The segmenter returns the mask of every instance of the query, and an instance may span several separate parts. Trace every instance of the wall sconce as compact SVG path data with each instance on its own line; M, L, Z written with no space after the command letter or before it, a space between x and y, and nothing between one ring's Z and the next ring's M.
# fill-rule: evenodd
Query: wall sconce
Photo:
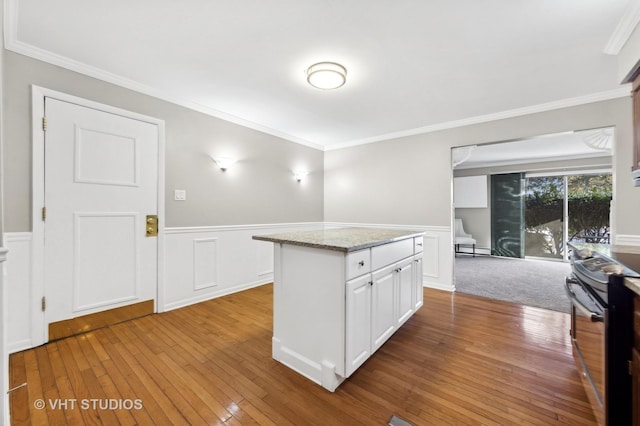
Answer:
M294 172L294 178L299 182L300 182L306 178L306 176L310 173L307 171L300 170Z
M219 157L217 158L213 158L214 161L217 165L223 172L225 171L237 161L233 158L227 157Z

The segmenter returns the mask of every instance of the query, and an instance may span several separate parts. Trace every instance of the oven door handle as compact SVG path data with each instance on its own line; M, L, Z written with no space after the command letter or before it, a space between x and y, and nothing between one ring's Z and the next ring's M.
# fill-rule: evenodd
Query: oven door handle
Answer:
M569 276L565 277L565 289L573 305L577 308L584 314L589 317L592 322L604 322L604 316L598 313L593 312L583 305L578 299L576 295L571 288L571 284L580 284L576 278Z

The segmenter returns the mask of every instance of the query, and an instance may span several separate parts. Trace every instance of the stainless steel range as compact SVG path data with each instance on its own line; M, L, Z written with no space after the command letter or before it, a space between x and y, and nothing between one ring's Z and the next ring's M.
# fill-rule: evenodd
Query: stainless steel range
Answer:
M574 249L572 253L572 274L566 278L565 288L572 302L572 320L571 333L574 357L596 418L599 425L622 426L631 424L631 378L629 374L629 365L633 343L633 293L624 286L624 276L640 277L637 273L612 259L599 253L586 249L580 250Z

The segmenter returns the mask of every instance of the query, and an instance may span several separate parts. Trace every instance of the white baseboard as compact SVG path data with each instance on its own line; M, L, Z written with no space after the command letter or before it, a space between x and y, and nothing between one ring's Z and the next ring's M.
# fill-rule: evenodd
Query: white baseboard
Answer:
M456 288L453 284L444 284L435 282L431 282L425 281L424 283L424 287L451 292L455 292Z
M168 311L184 307L216 298L257 287L274 282L272 277L258 281L227 288L225 290L202 296L196 296L192 298L182 300L177 302L166 304L164 311Z

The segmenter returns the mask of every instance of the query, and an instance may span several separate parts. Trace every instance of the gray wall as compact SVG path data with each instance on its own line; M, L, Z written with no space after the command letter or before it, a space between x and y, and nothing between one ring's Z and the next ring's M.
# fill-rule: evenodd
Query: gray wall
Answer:
M511 140L567 131L612 126L616 127L616 144L614 156L614 170L616 177L614 184L614 224L618 234L640 235L640 222L637 218L640 207L640 188L633 187L630 175L632 156L632 126L630 97L616 99L446 130L327 152L325 158L325 221L337 221L387 223L438 226L451 226L452 212L452 176L450 151L451 147Z
M31 231L31 84L36 85L165 120L166 130L166 226L192 226L323 221L323 152L218 119L148 96L8 51L4 51L4 153L3 160L5 171L5 232ZM214 164L208 155L225 155L237 157L238 163L223 174ZM303 167L311 172L306 181L299 183L294 180L292 170ZM173 201L173 189L187 189L187 202Z

